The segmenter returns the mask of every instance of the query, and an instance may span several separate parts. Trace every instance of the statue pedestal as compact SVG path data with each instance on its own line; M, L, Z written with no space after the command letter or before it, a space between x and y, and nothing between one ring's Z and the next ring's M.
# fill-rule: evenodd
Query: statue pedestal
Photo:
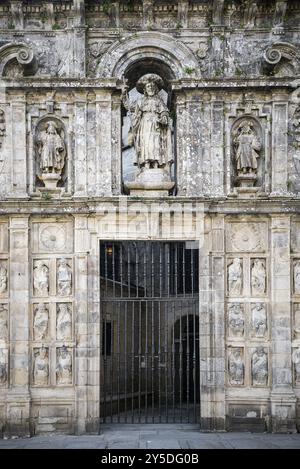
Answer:
M257 181L257 177L255 173L251 172L247 173L240 173L236 178L236 180L238 187L245 188L254 187L255 182Z
M175 183L171 181L170 176L168 172L162 168L157 168L155 169L142 169L140 173L136 177L135 181L125 184L125 188L128 190L130 195L143 196L149 196L153 197L162 196L168 196L170 190L174 188Z
M40 178L43 182L45 184L45 188L41 188L48 191L53 191L53 190L57 191L57 184L61 177L61 175L57 173L43 173L40 177Z

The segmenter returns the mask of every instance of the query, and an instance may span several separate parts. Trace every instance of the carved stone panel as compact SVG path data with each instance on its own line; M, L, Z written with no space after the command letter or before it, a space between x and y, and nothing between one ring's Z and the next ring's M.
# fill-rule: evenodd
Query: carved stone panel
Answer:
M241 296L243 291L243 260L237 257L229 261L227 268L228 295L237 297Z
M35 296L44 297L49 296L49 262L44 260L35 260L33 264L33 292Z
M294 379L295 385L300 385L300 347L296 348L298 349L294 349L293 353L292 358L294 369Z
M48 386L49 382L49 349L43 346L39 348L34 348L34 351L33 378L34 385L41 386Z
M57 340L68 341L72 339L72 315L71 304L65 303L57 303L56 308L57 306L56 319L56 336Z
M268 382L268 375L269 371L268 360L268 354L266 349L262 346L258 346L257 348L252 351L251 360L251 368L252 386L267 386Z
M49 323L49 306L43 303L39 303L39 304L34 306L34 318L33 322L34 340L37 341L42 341L46 339L48 335Z
M246 223L242 222L236 223L232 223L228 224L227 228L226 237L226 245L227 251L232 252L265 252L266 248L267 236L267 227L266 223L262 222L256 223Z
M6 223L0 223L0 253L7 253L8 251L8 224ZM0 167L0 172L1 170L1 165Z
M244 359L244 353L243 348L239 347L231 347L228 352L228 371L229 381L230 385L235 386L239 386L244 385L245 368Z
M52 222L50 221L46 223L41 221L41 223L37 222L33 223L32 227L33 233L33 252L40 253L64 253L72 251L72 222Z
M70 296L72 293L72 275L71 260L69 259L62 258L57 260L57 295L60 296Z
M266 337L268 329L267 315L266 306L264 303L258 302L254 304L251 304L251 326L252 336L256 338L262 338Z
M244 334L245 324L244 312L243 305L238 303L233 303L235 304L229 304L228 307L228 327L229 337L243 337Z
M256 258L251 260L251 292L253 297L260 296L264 296L266 293L267 286L266 263L266 259L260 259Z
M291 246L292 252L296 253L300 253L300 223L298 222L296 222L291 224Z
M8 265L7 261L3 260L1 260L0 263L0 297L6 297L8 292Z
M2 340L5 344L8 340L8 306L5 304L0 304L0 343Z
M294 289L293 287L294 293L294 294L299 295L300 295L300 260L295 260L293 264L293 281Z
M72 361L72 352L70 348L65 346L57 348L56 353L56 379L57 385L68 385L72 384L72 369L73 365Z
M4 386L7 385L8 381L8 350L5 348L0 348L0 386Z
M294 331L294 338L298 340L299 338L300 340L300 304L298 303L296 304L294 304L293 325Z

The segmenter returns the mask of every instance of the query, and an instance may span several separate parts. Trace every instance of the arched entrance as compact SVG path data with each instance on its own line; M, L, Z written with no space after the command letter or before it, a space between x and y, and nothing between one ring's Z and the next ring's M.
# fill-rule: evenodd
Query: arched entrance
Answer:
M199 298L198 294L199 260L198 242L152 241L102 241L100 245L100 385L100 423L198 423L200 415L199 402L200 387L199 378L199 320L198 316Z

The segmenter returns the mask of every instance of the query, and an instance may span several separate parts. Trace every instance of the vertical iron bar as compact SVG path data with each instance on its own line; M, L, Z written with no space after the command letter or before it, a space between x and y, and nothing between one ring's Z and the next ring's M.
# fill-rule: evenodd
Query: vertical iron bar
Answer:
M145 350L145 423L147 423L148 419L148 301L145 301L146 313L146 325L145 329L146 331Z
M141 365L141 336L142 328L141 317L142 317L141 313L142 305L140 300L139 302L139 331L138 329L139 337L138 356L138 418L139 424L141 421L141 370L142 372Z
M107 396L106 374L107 370L106 355L106 316L104 316L104 320L102 322L102 335L103 345L102 343L103 350L101 350L105 353L103 353L104 373L103 379L104 383L104 423L106 423L106 404Z
M159 300L158 303L158 396L159 416L159 423L161 423L161 316L160 318L161 312L161 300Z
M117 414L118 412L117 419L118 423L120 423L120 371L121 373L120 366L120 307L121 303L119 301L117 304L118 310L117 319L117 333L118 337L117 340L118 344L117 346L117 350L118 358L117 356L118 364L118 370L117 387L118 391L117 396ZM122 278L121 276L121 280L122 282Z
M134 315L135 303L136 302L132 301L132 318L131 337L131 386L131 390L132 396L131 403L132 419L132 423L134 423Z
M175 322L176 318L175 313L175 302L172 303L173 313L173 319L172 338L172 388L173 408L173 421L175 424L175 355L176 351L175 346Z
M125 423L127 423L127 316L128 304L126 300L125 303L125 309L124 328L124 382L125 387L124 392L124 407L125 419Z
M194 302L193 309L193 357L193 373L194 393L194 423L198 422L197 421L196 414L196 392L199 392L196 388L196 333L197 335L196 327L195 304Z
M165 358L165 362L164 360L165 368L164 366L165 374L165 405L166 419L166 423L168 423L168 378L169 358L168 337L168 325L169 307L168 302L164 302L164 322L165 328L164 326L165 332L164 342Z
M189 370L190 363L189 342L190 338L189 333L189 310L188 308L188 313L186 316L186 326L187 330L186 337L186 368L187 366L186 373L186 379L187 387L186 391L187 405L187 420L189 424L189 393L190 389L189 389L190 369Z
M109 360L110 364L110 404L111 422L113 422L113 374L114 364L113 343L113 319L115 316L115 304L113 301L112 310L112 316L110 322L110 356Z
M182 302L180 301L181 306L180 311L180 321L179 326L180 324L179 333L179 371L180 397L180 421L182 424L182 371L183 373L182 364Z

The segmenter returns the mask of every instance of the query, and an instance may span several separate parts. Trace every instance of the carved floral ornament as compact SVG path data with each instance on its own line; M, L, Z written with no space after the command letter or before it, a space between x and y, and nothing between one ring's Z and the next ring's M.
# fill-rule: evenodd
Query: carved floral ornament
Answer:
M292 76L298 72L300 65L300 55L299 51L297 47L291 44L284 42L279 42L270 46L266 49L263 57L265 62L264 67L268 73L278 76Z
M230 225L229 232L230 243L233 250L238 251L259 251L263 250L262 242L261 241L262 235L260 227L256 224L252 223L250 224L234 223Z

